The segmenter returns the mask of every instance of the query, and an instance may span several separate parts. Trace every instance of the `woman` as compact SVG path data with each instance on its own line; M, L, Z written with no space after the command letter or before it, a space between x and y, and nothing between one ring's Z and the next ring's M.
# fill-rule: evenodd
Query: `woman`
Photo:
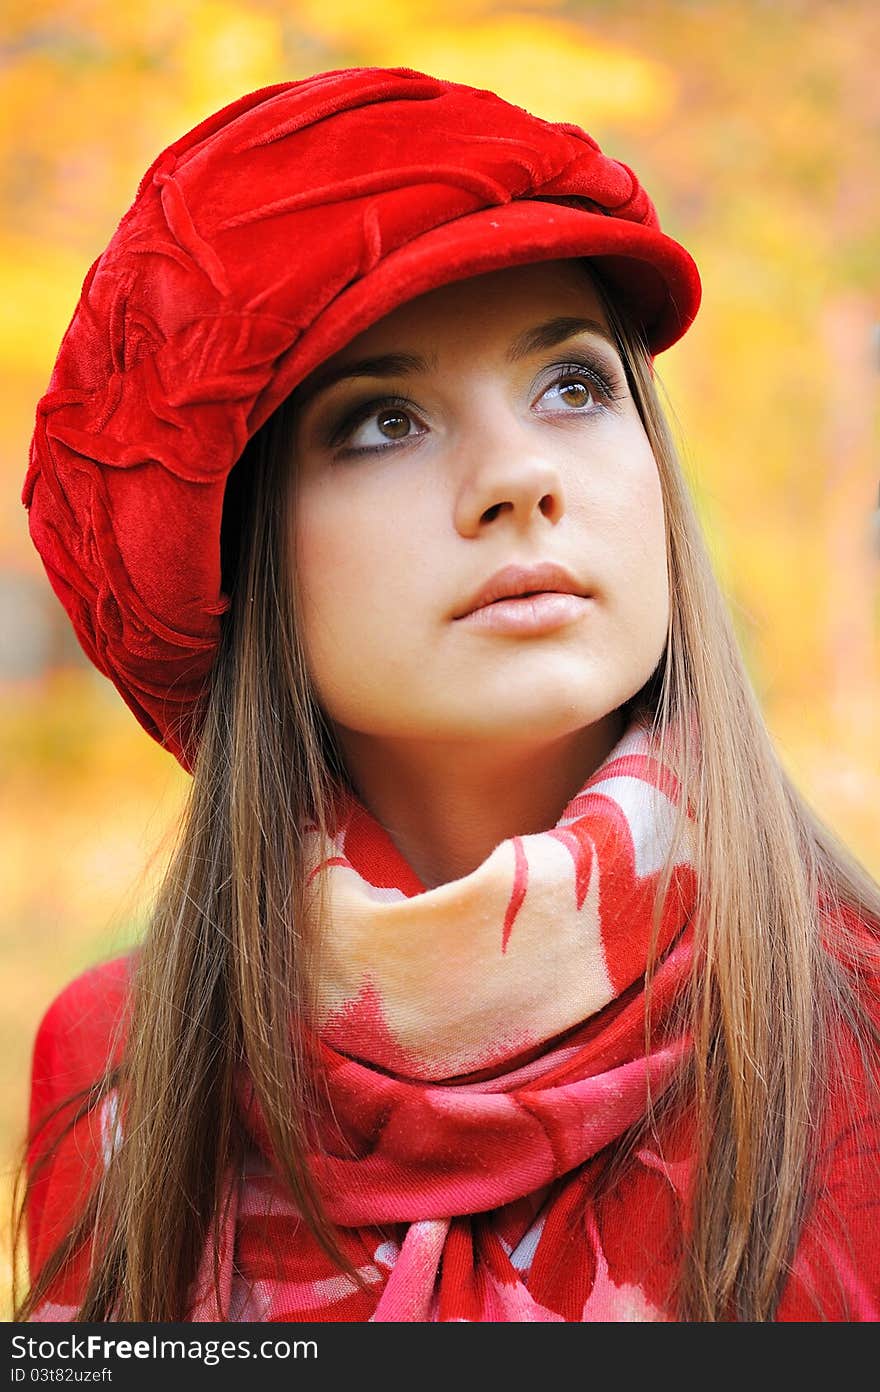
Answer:
M485 92L403 69L347 69L253 93L208 119L155 160L108 249L91 270L39 413L24 496L33 537L85 649L146 727L194 776L179 844L137 952L84 973L48 1008L35 1045L26 1218L32 1283L17 1318L108 1320L874 1320L879 1314L878 942L880 889L801 800L773 750L714 579L653 384L653 356L684 334L699 306L699 280L689 253L665 236L638 179L575 126L547 123Z

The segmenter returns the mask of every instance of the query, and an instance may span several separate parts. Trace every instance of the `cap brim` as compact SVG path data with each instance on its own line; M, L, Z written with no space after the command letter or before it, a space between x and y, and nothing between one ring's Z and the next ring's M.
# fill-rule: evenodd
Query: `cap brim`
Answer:
M621 217L600 214L543 199L523 199L481 210L434 227L382 258L372 270L358 278L326 307L281 361L253 410L250 427L255 431L307 375L361 332L400 305L432 289L496 269L552 259L587 257L594 260L642 331L652 356L675 343L689 327L699 308L701 289L697 266L683 246L656 229Z

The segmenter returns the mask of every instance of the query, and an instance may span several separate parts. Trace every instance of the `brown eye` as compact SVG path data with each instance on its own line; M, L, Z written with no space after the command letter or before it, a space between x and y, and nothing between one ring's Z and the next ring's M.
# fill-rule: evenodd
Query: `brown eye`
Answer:
M582 406L590 403L593 399L592 392L583 382L572 380L561 383L559 390L561 396L572 406Z
M358 407L333 430L328 439L328 444L334 447L345 445L343 453L351 455L377 453L391 448L398 443L408 444L425 433L424 427L420 428L419 419L408 401L394 398L367 401Z
M407 434L410 423L409 419L404 413L397 411L384 411L377 413L376 419L382 432L393 439L401 439Z
M555 365L557 374L542 394L543 399L549 399L564 407L563 414L581 414L591 418L604 413L617 398L615 387L598 365L572 361Z

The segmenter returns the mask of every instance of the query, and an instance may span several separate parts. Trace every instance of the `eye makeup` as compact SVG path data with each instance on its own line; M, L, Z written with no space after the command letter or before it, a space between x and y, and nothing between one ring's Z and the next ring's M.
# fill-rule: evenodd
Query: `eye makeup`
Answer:
M589 388L591 404L572 404L569 410L562 409L554 414L590 417L614 407L614 403L626 394L622 370L613 370L603 355L584 350L579 353L570 353L566 360L555 362L539 373L531 390L536 390L543 380L539 396L554 386L563 388L568 384L579 383ZM421 419L421 410L413 401L402 395L385 393L381 395L371 395L350 404L340 414L331 413L327 422L318 428L320 447L338 451L362 423L383 412L389 414L398 413ZM419 432L371 446L342 449L342 455L372 454L411 443L425 432Z

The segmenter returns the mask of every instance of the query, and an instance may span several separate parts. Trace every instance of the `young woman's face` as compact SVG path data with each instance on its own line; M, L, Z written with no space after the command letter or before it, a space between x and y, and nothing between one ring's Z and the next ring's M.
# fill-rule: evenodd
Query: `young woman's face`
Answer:
M589 273L580 261L552 261L491 272L426 293L389 313L316 370L298 389L292 479L297 490L293 545L306 654L320 702L335 726L383 741L552 741L600 720L640 690L663 653L669 610L663 507L657 468ZM473 612L476 593L503 567L563 567L573 594L497 602ZM554 591L559 578L527 576L520 588Z

